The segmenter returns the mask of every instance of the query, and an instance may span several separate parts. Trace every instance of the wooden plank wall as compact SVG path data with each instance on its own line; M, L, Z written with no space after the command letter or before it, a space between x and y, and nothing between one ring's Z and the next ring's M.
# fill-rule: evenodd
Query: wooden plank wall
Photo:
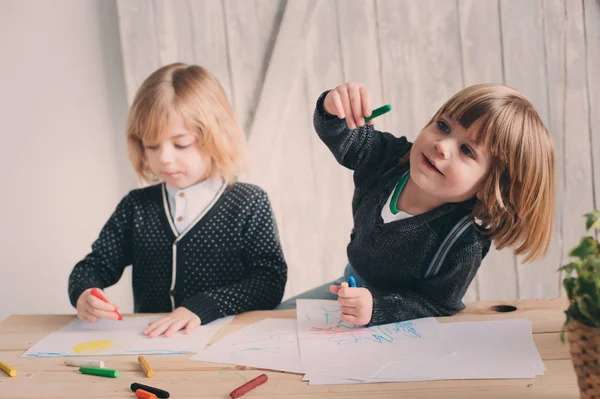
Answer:
M515 87L530 98L553 135L556 151L556 221L550 251L545 259L526 265L509 250L491 250L465 300L502 300L562 296L558 267L566 261L565 253L584 234L582 214L600 205L600 2L596 0L358 0L117 0L127 89L129 101L144 78L159 66L177 61L200 64L211 70L221 81L248 136L251 170L243 179L260 185L268 192L274 209L289 270L286 298L339 276L346 263L345 249L352 224L350 208L352 181L350 172L338 166L312 129L312 110L320 92L349 80L364 83L371 91L374 105L391 103L394 111L377 121L376 128L414 139L425 123L445 100L465 86L482 82L503 83Z

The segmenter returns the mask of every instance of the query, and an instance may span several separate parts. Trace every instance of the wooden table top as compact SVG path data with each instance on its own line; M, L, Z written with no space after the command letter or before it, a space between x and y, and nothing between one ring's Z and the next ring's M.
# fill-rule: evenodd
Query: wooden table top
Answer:
M530 379L476 380L458 380L313 386L301 381L303 375L254 369L235 365L224 365L189 360L190 355L164 355L146 356L155 371L155 377L147 379L137 363L137 356L102 356L103 360L122 373L117 379L81 375L76 368L63 365L64 358L20 358L24 351L46 335L64 326L73 319L74 315L12 315L0 324L0 359L19 371L17 377L10 377L0 371L0 398L27 399L55 398L72 399L85 397L108 398L135 398L129 387L132 382L156 386L171 392L171 398L229 398L229 393L238 386L264 372L269 376L268 382L242 397L295 398L368 398L491 398L579 398L579 392L567 345L560 341L560 332L565 318L564 311L568 306L565 298L510 301L501 304L515 306L517 310L507 313L494 312L491 307L499 303L484 302L470 303L464 311L452 317L437 319L441 322L476 321L524 318L532 322L533 338L547 369L546 375ZM211 343L233 331L265 318L295 318L295 310L250 312L236 316L232 322L217 333Z

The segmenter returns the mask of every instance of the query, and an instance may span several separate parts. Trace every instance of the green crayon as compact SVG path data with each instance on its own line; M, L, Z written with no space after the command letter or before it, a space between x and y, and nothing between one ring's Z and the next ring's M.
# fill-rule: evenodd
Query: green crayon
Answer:
M81 373L86 374L106 377L115 378L119 377L119 371L114 369L98 368L82 367L78 369Z
M391 109L391 105L387 104L387 105L382 106L372 111L372 112L371 116L367 117L364 118L365 122L367 122L390 111Z

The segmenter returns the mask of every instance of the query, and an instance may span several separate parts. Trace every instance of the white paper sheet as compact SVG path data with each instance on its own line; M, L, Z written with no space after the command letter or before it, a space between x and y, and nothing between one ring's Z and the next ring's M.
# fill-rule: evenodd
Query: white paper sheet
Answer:
M413 381L458 379L532 378L537 375L543 375L544 367L532 337L531 324L528 320L518 319L497 321L444 323L440 325L445 335L457 345L456 353L433 360L423 359L409 363L403 362L391 362L374 375L373 378L387 380L395 378L399 381Z
M297 373L302 373L299 355L297 325L296 319L265 319L230 334L189 359L195 360L240 365L258 368L278 370Z
M448 355L454 352L453 346L440 335L439 325L433 317L366 328L357 328L342 321L340 307L336 301L318 300L297 300L298 334L302 369L311 376L330 377L344 379L356 379L365 381L391 361L400 360L406 363Z
M35 344L20 357L57 357L80 356L124 355L137 354L169 354L196 353L202 350L208 342L221 327L227 325L234 317L228 317L211 322L207 325L196 328L189 336L183 330L168 338L162 337L150 338L142 333L149 322L160 318L160 316L151 316L149 317L129 317L119 321L101 319L94 323L90 323L75 319L66 326L48 335Z

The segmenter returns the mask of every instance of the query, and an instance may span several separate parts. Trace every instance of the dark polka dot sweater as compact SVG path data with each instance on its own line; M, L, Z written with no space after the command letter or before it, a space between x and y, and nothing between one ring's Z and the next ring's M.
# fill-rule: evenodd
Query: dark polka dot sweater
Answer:
M411 145L405 137L399 138L387 133L377 131L369 124L350 132L345 121L326 113L322 107L326 92L318 100L314 116L314 124L316 131L340 164L354 170L353 176L355 187L352 203L354 224L347 250L348 259L353 268L364 281L373 297L373 310L370 324L375 325L432 316L446 316L454 314L464 308L462 300L482 261L488 252L491 242L476 229L467 204L448 203L422 214L387 223L381 218L381 211L401 177L406 173L409 165L400 165L400 158L410 151Z
M82 292L91 287L105 288L114 284L120 279L125 267L132 265L132 282L135 312L146 313L171 312L175 307L183 306L192 311L206 324L218 318L247 311L273 309L282 299L287 278L287 268L282 252L275 222L267 195L259 187L242 182L224 187L202 214L181 234L177 233L170 214L165 186L161 184L131 191L120 203L92 246L92 251L74 267L69 279L69 297L74 307Z

